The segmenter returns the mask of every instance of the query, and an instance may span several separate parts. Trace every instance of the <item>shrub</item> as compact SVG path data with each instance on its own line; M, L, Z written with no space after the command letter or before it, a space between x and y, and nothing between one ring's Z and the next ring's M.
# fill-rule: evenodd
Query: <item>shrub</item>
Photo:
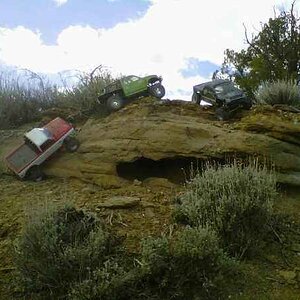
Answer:
M116 251L116 240L105 228L96 217L81 210L77 210L70 205L60 209L50 209L43 211L38 210L32 213L25 226L22 234L16 244L16 265L19 275L19 284L26 294L31 293L37 293L44 299L42 295L53 295L54 298L59 296L64 298L71 284L84 280L95 270L104 264Z
M16 244L17 287L24 297L28 297L36 299L67 299L78 300L87 299L91 300L164 299L194 299L201 296L201 299L210 299L218 296L221 291L225 294L228 280L226 275L236 270L234 261L230 260L219 247L219 241L215 232L207 228L184 228L173 238L148 238L142 241L142 248L140 256L132 256L123 249L118 241L95 216L68 205L62 208L40 209L32 211Z
M108 260L104 265L91 273L89 277L80 282L74 284L71 288L68 294L68 299L73 300L80 300L85 299L92 300L96 300L100 299L105 300L120 300L135 299L137 298L138 290L134 288L136 282L138 277L134 271L134 267L131 271L126 269L116 261L112 260Z
M110 73L106 70L100 65L94 69L91 73L81 73L77 76L78 78L78 83L71 89L67 89L67 91L61 94L60 100L55 103L56 106L64 108L72 108L83 115L88 116L92 114L96 111L99 115L105 115L108 113L105 106L104 107L97 102L97 98L104 87L109 84L115 80Z
M173 240L165 237L155 238L147 238L142 241L142 248L140 258L134 260L139 263L135 265L121 261L111 260L106 263L104 267L99 268L95 271L85 280L73 286L69 294L69 299L76 300L86 299L93 300L104 299L102 300L152 299L199 299L215 299L221 295L225 296L228 282L227 275L233 275L236 270L236 264L233 260L228 258L220 248L217 236L214 232L208 229L200 228L184 228Z
M193 226L209 227L215 230L219 236L223 247L232 254L242 256L260 245L268 231L268 224L272 216L272 210L274 201L277 195L275 178L264 167L260 167L255 164L244 166L235 162L232 164L217 168L210 165L202 174L196 175L187 185L187 190L179 199L180 203L175 211L175 217L177 220Z
M6 129L18 126L28 122L37 121L41 116L41 112L51 106L51 104L58 96L58 92L55 86L50 86L49 83L45 82L39 77L39 84L32 85L28 80L27 84L21 82L12 75L11 74L1 73L0 76L0 128Z
M258 104L271 104L269 105L282 104L296 106L300 106L300 87L296 85L296 83L292 81L279 80L275 82L268 82L264 83L260 89L256 93L256 99Z
M4 129L16 127L26 123L39 121L46 112L54 108L58 108L65 111L73 118L85 118L95 113L102 116L107 115L106 108L97 103L97 97L101 89L106 85L114 80L110 74L100 66L93 70L90 74L79 74L76 85L71 88L65 87L60 89L45 78L28 70L20 77L16 71L16 74L4 73L0 73L0 128ZM65 117L56 112L57 116Z
M152 295L153 299L196 299L195 297L203 299L208 299L217 298L220 292L225 296L226 275L236 270L236 265L234 261L226 256L220 247L217 235L210 229L198 227L194 228L187 227L182 230L173 241L165 238L153 239L148 239L144 240L142 250L142 272L144 275L144 282L145 286L144 290L148 290L148 294Z

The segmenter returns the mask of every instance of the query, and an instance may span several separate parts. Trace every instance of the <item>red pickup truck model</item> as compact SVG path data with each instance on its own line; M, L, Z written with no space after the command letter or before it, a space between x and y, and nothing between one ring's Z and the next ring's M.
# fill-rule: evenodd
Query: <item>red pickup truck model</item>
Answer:
M74 152L79 148L79 143L75 138L70 136L75 130L72 125L61 118L57 117L41 128L35 128L24 134L24 142L5 157L8 168L21 178L37 181L41 181L43 179L44 175L40 167L43 162L64 145L68 152Z

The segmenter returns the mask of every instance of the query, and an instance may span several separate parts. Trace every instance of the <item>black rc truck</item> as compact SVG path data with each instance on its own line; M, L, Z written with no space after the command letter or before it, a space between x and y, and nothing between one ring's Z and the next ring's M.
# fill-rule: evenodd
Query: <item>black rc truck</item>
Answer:
M234 83L228 80L221 79L217 79L197 85L196 84L193 88L192 102L199 104L202 100L211 105L216 107L216 115L219 120L226 120L230 119L237 110L242 109L250 109L252 105L252 101L246 97L245 93L240 89L235 86Z

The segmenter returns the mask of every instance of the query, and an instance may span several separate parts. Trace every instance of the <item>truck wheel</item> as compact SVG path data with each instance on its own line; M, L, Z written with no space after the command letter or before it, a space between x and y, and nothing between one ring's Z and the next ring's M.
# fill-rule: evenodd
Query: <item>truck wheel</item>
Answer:
M244 103L242 107L247 110L250 110L252 106L252 101L247 101L249 102Z
M26 179L31 180L37 182L39 182L43 180L45 176L40 167L40 166L37 165L32 167L27 171L26 175Z
M73 152L77 151L77 148L78 150L80 144L78 140L72 137L67 137L64 141L64 143L65 147L68 152Z
M124 100L121 96L117 94L118 95L113 95L108 98L107 101L107 106L110 111L116 111L121 109L124 105Z
M149 94L152 96L157 97L155 98L160 98L164 97L165 93L165 89L163 85L159 84L155 84L155 85L149 87L148 90Z
M200 102L200 98L198 94L197 93L193 93L192 98L192 103L200 104L201 100Z
M229 112L225 110L223 109L225 108L217 108L215 112L216 116L219 121L224 121L229 120L231 115L230 112Z

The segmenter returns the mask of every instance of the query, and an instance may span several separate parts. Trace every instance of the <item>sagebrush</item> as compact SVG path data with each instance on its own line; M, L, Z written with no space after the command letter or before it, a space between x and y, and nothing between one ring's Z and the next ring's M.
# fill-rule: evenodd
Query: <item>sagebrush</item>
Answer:
M256 93L256 100L257 104L267 104L271 105L280 104L289 105L299 107L300 105L300 86L297 86L295 81L278 80L274 82L267 82L263 83L259 90Z
M236 263L226 255L219 245L219 238L213 230L206 228L184 228L177 232L174 236L154 238L150 237L142 240L141 253L137 254L128 253L122 245L121 239L116 237L95 215L77 209L71 205L59 208L48 208L38 209L30 213L22 233L16 243L15 259L16 271L16 289L21 297L33 299L87 299L91 300L164 299L193 299L201 296L201 299L210 299L226 293L227 275L236 270Z
M187 185L186 192L180 196L178 205L175 211L175 216L176 220L192 226L199 226L212 228L217 232L221 240L223 247L232 254L242 256L249 253L261 244L265 235L268 233L268 225L273 213L273 204L277 196L275 176L265 168L253 163L246 165L235 162L224 166L216 166L208 165L206 169L201 173L197 174Z
M16 244L15 259L16 267L18 271L18 285L27 295L31 293L40 293L42 299L46 295L52 295L56 297L64 297L67 293L71 284L82 280L112 257L117 250L117 241L114 237L94 215L78 210L68 205L60 209L40 209L31 214L27 222L21 235Z
M217 299L220 295L225 296L227 292L228 274L233 278L238 266L235 261L227 257L220 247L217 235L211 230L204 228L185 228L174 237L169 239L165 236L157 238L145 238L142 243L142 248L140 256L135 259L138 264L132 265L130 269L115 263L108 264L105 269L100 269L93 273L91 277L78 284L74 285L69 295L69 300L74 299L78 300L85 299L95 300L100 299L110 300L145 299L210 299Z
M40 121L43 117L48 115L54 109L53 115L68 118L70 122L75 118L86 118L96 112L100 116L107 114L106 108L97 103L97 98L101 90L106 85L114 80L110 73L100 66L93 70L90 74L78 74L77 78L74 82L73 86L67 86L59 87L45 78L35 73L28 71L31 76L28 79L24 74L22 82L18 74L0 73L0 129L14 128L26 123Z
M227 291L228 279L229 273L232 279L237 270L237 265L235 261L228 257L220 247L218 235L212 229L200 227L186 227L181 231L172 239L168 239L164 237L156 239L148 239L144 240L142 250L142 260L143 265L142 269L145 275L146 288L150 289L152 295L156 295L156 299L218 299L220 296L225 297Z

